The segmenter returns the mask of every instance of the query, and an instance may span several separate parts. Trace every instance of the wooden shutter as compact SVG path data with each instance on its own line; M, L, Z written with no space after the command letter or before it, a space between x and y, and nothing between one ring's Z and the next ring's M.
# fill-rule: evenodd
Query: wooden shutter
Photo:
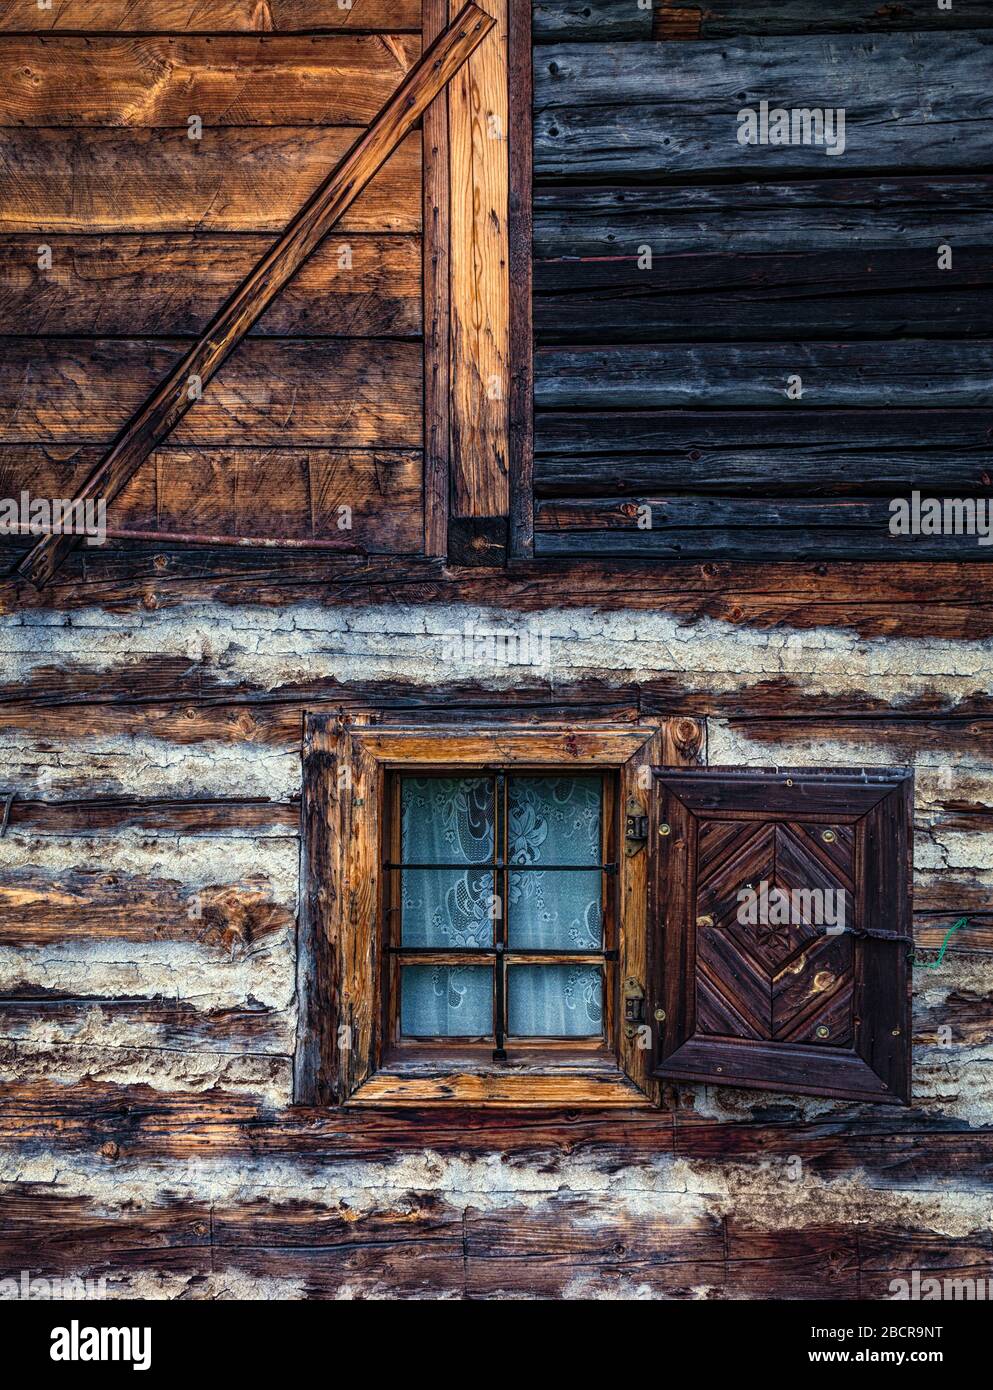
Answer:
M880 1101L909 1101L910 1084L911 820L913 778L902 770L773 772L719 768L676 772L656 769L655 959L653 972L656 1018L661 1007L658 1077ZM828 932L812 909L811 889L845 896L819 900L844 904L844 932ZM753 911L742 890L760 895L765 884L765 910ZM789 924L773 920L789 900L793 912Z

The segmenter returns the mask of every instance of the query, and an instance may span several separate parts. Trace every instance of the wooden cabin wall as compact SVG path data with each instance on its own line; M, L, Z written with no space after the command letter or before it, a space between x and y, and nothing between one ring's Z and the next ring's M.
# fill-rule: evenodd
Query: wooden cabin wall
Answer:
M653 13L625 0L575 7L549 1L536 7L534 74L535 553L712 559L989 557L973 535L889 535L890 501L912 493L990 501L992 470L988 392L993 259L990 252L989 83L993 19L989 5L915 3L662 3ZM846 147L833 156L816 144L741 146L736 115L765 99L771 108L844 108Z
M391 94L421 52L421 0L358 0L350 7L312 3L210 5L87 3L41 8L31 0L9 0L0 14L0 496L72 497L126 422L183 354ZM114 534L241 542L252 539L392 555L424 552L423 455L422 148L419 130L404 142L238 349L194 408L124 490L109 519Z
M0 815L12 795L0 845L0 1272L106 1277L110 1297L205 1298L389 1297L886 1298L894 1277L990 1275L993 1141L993 620L973 564L875 566L835 562L626 566L548 559L492 573L397 557L347 558L239 547L187 546L165 536L155 544L78 552L44 593L0 581ZM307 709L377 710L382 720L633 719L666 713L703 719L709 763L915 766L915 1026L913 1104L905 1110L712 1087L672 1087L660 1112L310 1111L289 1106L294 1035L302 724ZM46 136L64 163L35 162L34 180L77 161L71 217L103 207L97 148L134 139L164 150L167 137L112 127ZM548 634L548 662L534 669L453 664L443 636L467 626ZM661 19L692 41L693 25L741 26L745 5L664 8ZM208 182L191 193L191 225L154 236L257 235L219 225ZM582 42L587 5L537 6L537 33ZM800 5L813 31L838 13L872 29L875 4ZM106 0L106 29L152 26L152 6ZM88 233L98 276L123 262L98 255L100 238L123 236L117 213ZM307 23L306 0L269 1L276 28ZM40 403L26 418L31 447L52 449ZM257 7L224 0L225 24L246 32ZM603 2L617 40L626 43L631 9ZM179 448L243 449L224 432ZM14 2L0 5L5 29L29 23ZM155 276L135 298L137 318L155 303ZM936 962L947 929L961 914L970 919ZM156 0L154 24L186 7ZM747 6L780 26L783 6ZM958 0L956 17L981 13ZM12 127L4 148L23 149ZM272 177L291 178L291 158Z

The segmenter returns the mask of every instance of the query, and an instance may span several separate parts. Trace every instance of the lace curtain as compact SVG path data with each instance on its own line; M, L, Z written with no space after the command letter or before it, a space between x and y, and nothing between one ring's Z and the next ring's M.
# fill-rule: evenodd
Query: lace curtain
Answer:
M602 943L601 876L601 778L519 776L508 779L508 863L528 870L509 873L508 944L513 948L599 950ZM456 869L404 869L401 874L402 944L413 946L481 947L493 944L494 874L487 866L493 856L494 824L493 785L489 778L406 778L401 782L401 852L405 863L455 863ZM516 1036L591 1036L602 1032L602 974L601 967L551 964L508 967L508 1029ZM492 1034L492 969L488 966L430 966L404 966L401 984L401 1028L409 1036L488 1036ZM555 868L561 865L580 866L568 872Z

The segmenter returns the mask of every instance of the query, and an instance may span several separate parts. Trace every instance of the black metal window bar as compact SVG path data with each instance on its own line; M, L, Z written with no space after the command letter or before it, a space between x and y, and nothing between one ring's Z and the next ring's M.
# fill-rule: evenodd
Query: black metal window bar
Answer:
M509 945L507 929L509 874L538 871L558 872L591 872L598 869L603 875L616 875L618 864L604 860L603 849L607 842L606 800L601 782L601 863L584 865L540 864L521 864L510 862L507 857L507 844L509 809L508 783L510 768L484 769L492 773L494 826L493 853L490 861L469 865L463 862L421 862L385 859L383 866L386 871L488 869L493 873L494 893L493 928L494 944L490 947L406 946L392 942L392 933L387 934L387 953L397 957L441 957L463 958L494 963L494 1061L506 1061L506 971L508 958L525 957L536 964L581 956L584 962L603 966L618 959L618 949L606 947L605 936L600 948L587 951L564 948L514 948ZM517 774L533 777L562 775L552 770L515 768ZM402 908L392 892L389 914L401 915ZM602 877L601 902L607 895ZM603 916L602 932L606 932L607 915Z

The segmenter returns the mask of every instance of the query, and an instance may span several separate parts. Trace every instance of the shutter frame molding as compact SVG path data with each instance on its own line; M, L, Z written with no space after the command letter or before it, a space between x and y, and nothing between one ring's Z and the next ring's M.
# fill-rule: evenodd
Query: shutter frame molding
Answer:
M802 769L712 768L680 770L654 768L653 843L651 1004L659 1025L656 1077L886 1103L909 1103L911 1077L912 826L913 774L906 768ZM779 886L851 885L844 934L791 926L787 937L742 925L730 907L739 889L766 873ZM830 826L836 831L828 846L822 835ZM816 1028L832 1030L823 1041Z

